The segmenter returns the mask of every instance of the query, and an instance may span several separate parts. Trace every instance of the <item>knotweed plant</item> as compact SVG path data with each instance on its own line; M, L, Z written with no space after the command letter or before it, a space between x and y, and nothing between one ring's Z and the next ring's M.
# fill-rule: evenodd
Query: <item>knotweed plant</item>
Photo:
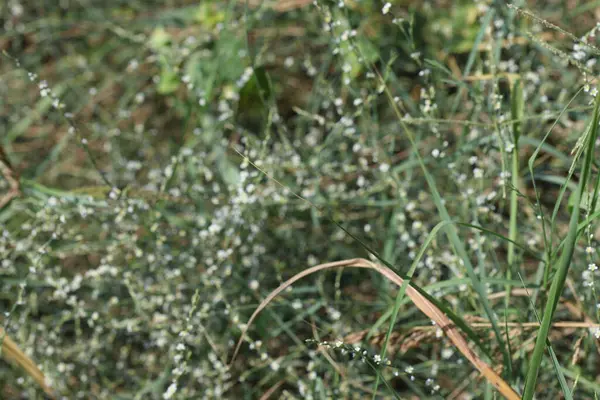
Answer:
M533 398L593 398L600 393L597 371L600 341L598 164L594 155L600 116L597 84L598 26L588 5L563 4L562 18L541 3L427 0L422 2L325 0L199 2L180 0L163 4L10 0L0 5L0 60L0 250L1 326L0 398L91 398L154 399L229 398Z

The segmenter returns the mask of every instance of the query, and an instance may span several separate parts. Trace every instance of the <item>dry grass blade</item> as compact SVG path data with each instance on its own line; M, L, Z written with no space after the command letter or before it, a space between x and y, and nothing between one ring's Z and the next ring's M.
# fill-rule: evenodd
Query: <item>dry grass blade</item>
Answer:
M423 343L431 343L437 341L436 332L438 326L427 325L425 326L415 326L403 332L395 331L390 337L388 345L388 354L400 352L402 354L410 350L418 348ZM571 331L579 329L589 330L593 329L600 328L600 324L574 321L559 321L552 324L551 329L556 330L564 330ZM527 330L529 331L539 328L540 324L536 322L504 322L505 327L512 328L508 336L512 339L513 335L519 335ZM464 319L474 331L488 331L493 326L483 318L474 318L466 315ZM352 345L364 341L370 332L369 328L361 331L351 333L343 338L343 343ZM370 345L379 346L383 344L386 335L382 332L374 335L370 337L369 341ZM579 345L582 341L578 340ZM580 339L586 335L584 334Z
M438 308L411 286L407 287L406 293L418 308L438 325L456 347L473 365L502 395L511 400L519 400L520 396L485 362L478 357L470 348L465 338L448 317ZM247 323L235 348L230 364L235 360L248 329L261 311L280 293L297 281L316 272L328 269L348 267L372 269L380 273L386 278L400 287L403 283L403 279L390 269L361 258L345 260L322 264L309 268L295 275L283 283L269 294L260 304L254 312Z
M279 0L272 2L267 2L267 6L273 9L278 12L285 12L305 7L312 4L313 0ZM248 7L255 8L263 5L263 0L249 0L247 3L250 6ZM246 3L247 2L245 0L242 2Z
M20 195L20 188L18 175L16 174L9 161L6 155L2 146L0 144L0 172L5 178L9 185L9 191L5 195L0 197L0 210L14 198Z
M577 364L579 360L579 356L581 349L581 344L585 336L586 335L581 335L575 344L575 350L571 360L571 366L573 366Z
M521 288L512 288L509 295L512 298L519 296L520 297L527 297L531 296L531 292L538 290L540 289L535 288L529 289ZM501 299L505 298L507 294L507 291L503 291L494 293L488 295L488 299L492 300Z
M20 350L16 343L7 335L5 335L4 330L0 327L0 340L2 343L2 356L6 359L22 367L28 375L32 377L35 381L44 391L50 398L54 399L55 395L53 390L47 383L44 374L30 358Z
M259 400L268 400L285 382L285 380L280 380L266 392L261 396Z
M600 324L583 322L560 321L552 323L551 328L558 329L589 329L600 328ZM529 322L525 323L515 322L508 322L504 325L508 327L527 328L538 328L541 324L537 322ZM474 328L490 328L492 324L488 323L474 323L470 325Z

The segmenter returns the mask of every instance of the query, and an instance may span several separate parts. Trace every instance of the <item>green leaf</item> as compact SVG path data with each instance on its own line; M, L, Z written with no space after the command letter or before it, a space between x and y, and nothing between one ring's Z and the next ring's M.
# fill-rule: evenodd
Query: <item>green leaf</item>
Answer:
M160 80L157 86L157 92L164 95L172 93L176 91L180 84L180 79L178 75L169 67L165 65L162 69L160 76Z
M162 27L157 27L152 33L148 42L149 46L156 51L161 51L165 49L171 42L171 35Z
M236 111L236 121L257 133L261 131L266 119L269 105L272 101L272 95L273 93L271 81L264 67L256 67L251 77L240 91L240 97L238 103L238 107Z

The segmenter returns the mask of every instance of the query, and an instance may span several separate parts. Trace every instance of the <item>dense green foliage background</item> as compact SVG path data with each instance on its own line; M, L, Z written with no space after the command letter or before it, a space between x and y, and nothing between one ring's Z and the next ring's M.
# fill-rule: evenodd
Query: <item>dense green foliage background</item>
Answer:
M519 13L502 1L422 1L320 0L178 1L8 0L0 4L0 163L0 308L5 331L41 369L59 397L115 399L208 398L493 398L499 394L408 299L403 297L385 355L380 355L399 289L374 271L346 269L306 277L284 293L259 316L233 365L228 366L236 341L254 309L271 290L306 267L335 260L363 257L391 264L404 277L433 228L443 219L440 203L455 223L439 230L417 263L413 281L473 329L467 336L481 345L472 348L518 392L522 394L538 327L568 231L570 214L578 216L579 230L566 280L553 320L567 322L548 331L555 359L544 353L536 388L537 398L558 398L567 385L574 398L593 398L600 393L600 301L594 284L598 280L597 163L590 164L590 183L580 199L574 197L582 163L576 144L589 130L596 88L596 20L600 13L597 1L514 1L532 13ZM0 398L44 398L39 386L18 366L2 361L0 365ZM448 232L456 231L466 259ZM498 319L491 322L482 295ZM324 341L344 343L332 348L317 346Z

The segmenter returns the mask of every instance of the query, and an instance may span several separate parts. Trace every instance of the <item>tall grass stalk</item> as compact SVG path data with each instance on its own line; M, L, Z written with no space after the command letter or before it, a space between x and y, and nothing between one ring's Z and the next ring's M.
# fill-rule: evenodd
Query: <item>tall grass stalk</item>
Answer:
M511 175L511 183L512 189L510 195L510 212L509 233L508 252L507 259L508 263L507 274L507 280L512 279L512 274L515 268L515 247L514 243L517 239L518 192L519 172L519 139L521 132L521 119L524 114L524 101L522 83L518 79L513 86L512 95L512 101L511 108L513 123L513 143L514 147L512 152ZM507 285L506 289L505 306L508 308L510 298L511 288Z
M567 235L562 253L558 261L558 265L551 285L546 303L541 326L537 336L535 345L530 364L528 369L523 397L524 400L532 400L535 391L537 379L542 358L546 345L549 330L553 316L565 283L566 278L573 255L577 237L578 237L578 229L579 213L583 196L590 173L593 160L594 147L598 133L598 126L600 118L600 95L596 99L593 117L587 133L587 140L585 144L585 156L582 168L582 172L575 198L569 225L569 230Z

